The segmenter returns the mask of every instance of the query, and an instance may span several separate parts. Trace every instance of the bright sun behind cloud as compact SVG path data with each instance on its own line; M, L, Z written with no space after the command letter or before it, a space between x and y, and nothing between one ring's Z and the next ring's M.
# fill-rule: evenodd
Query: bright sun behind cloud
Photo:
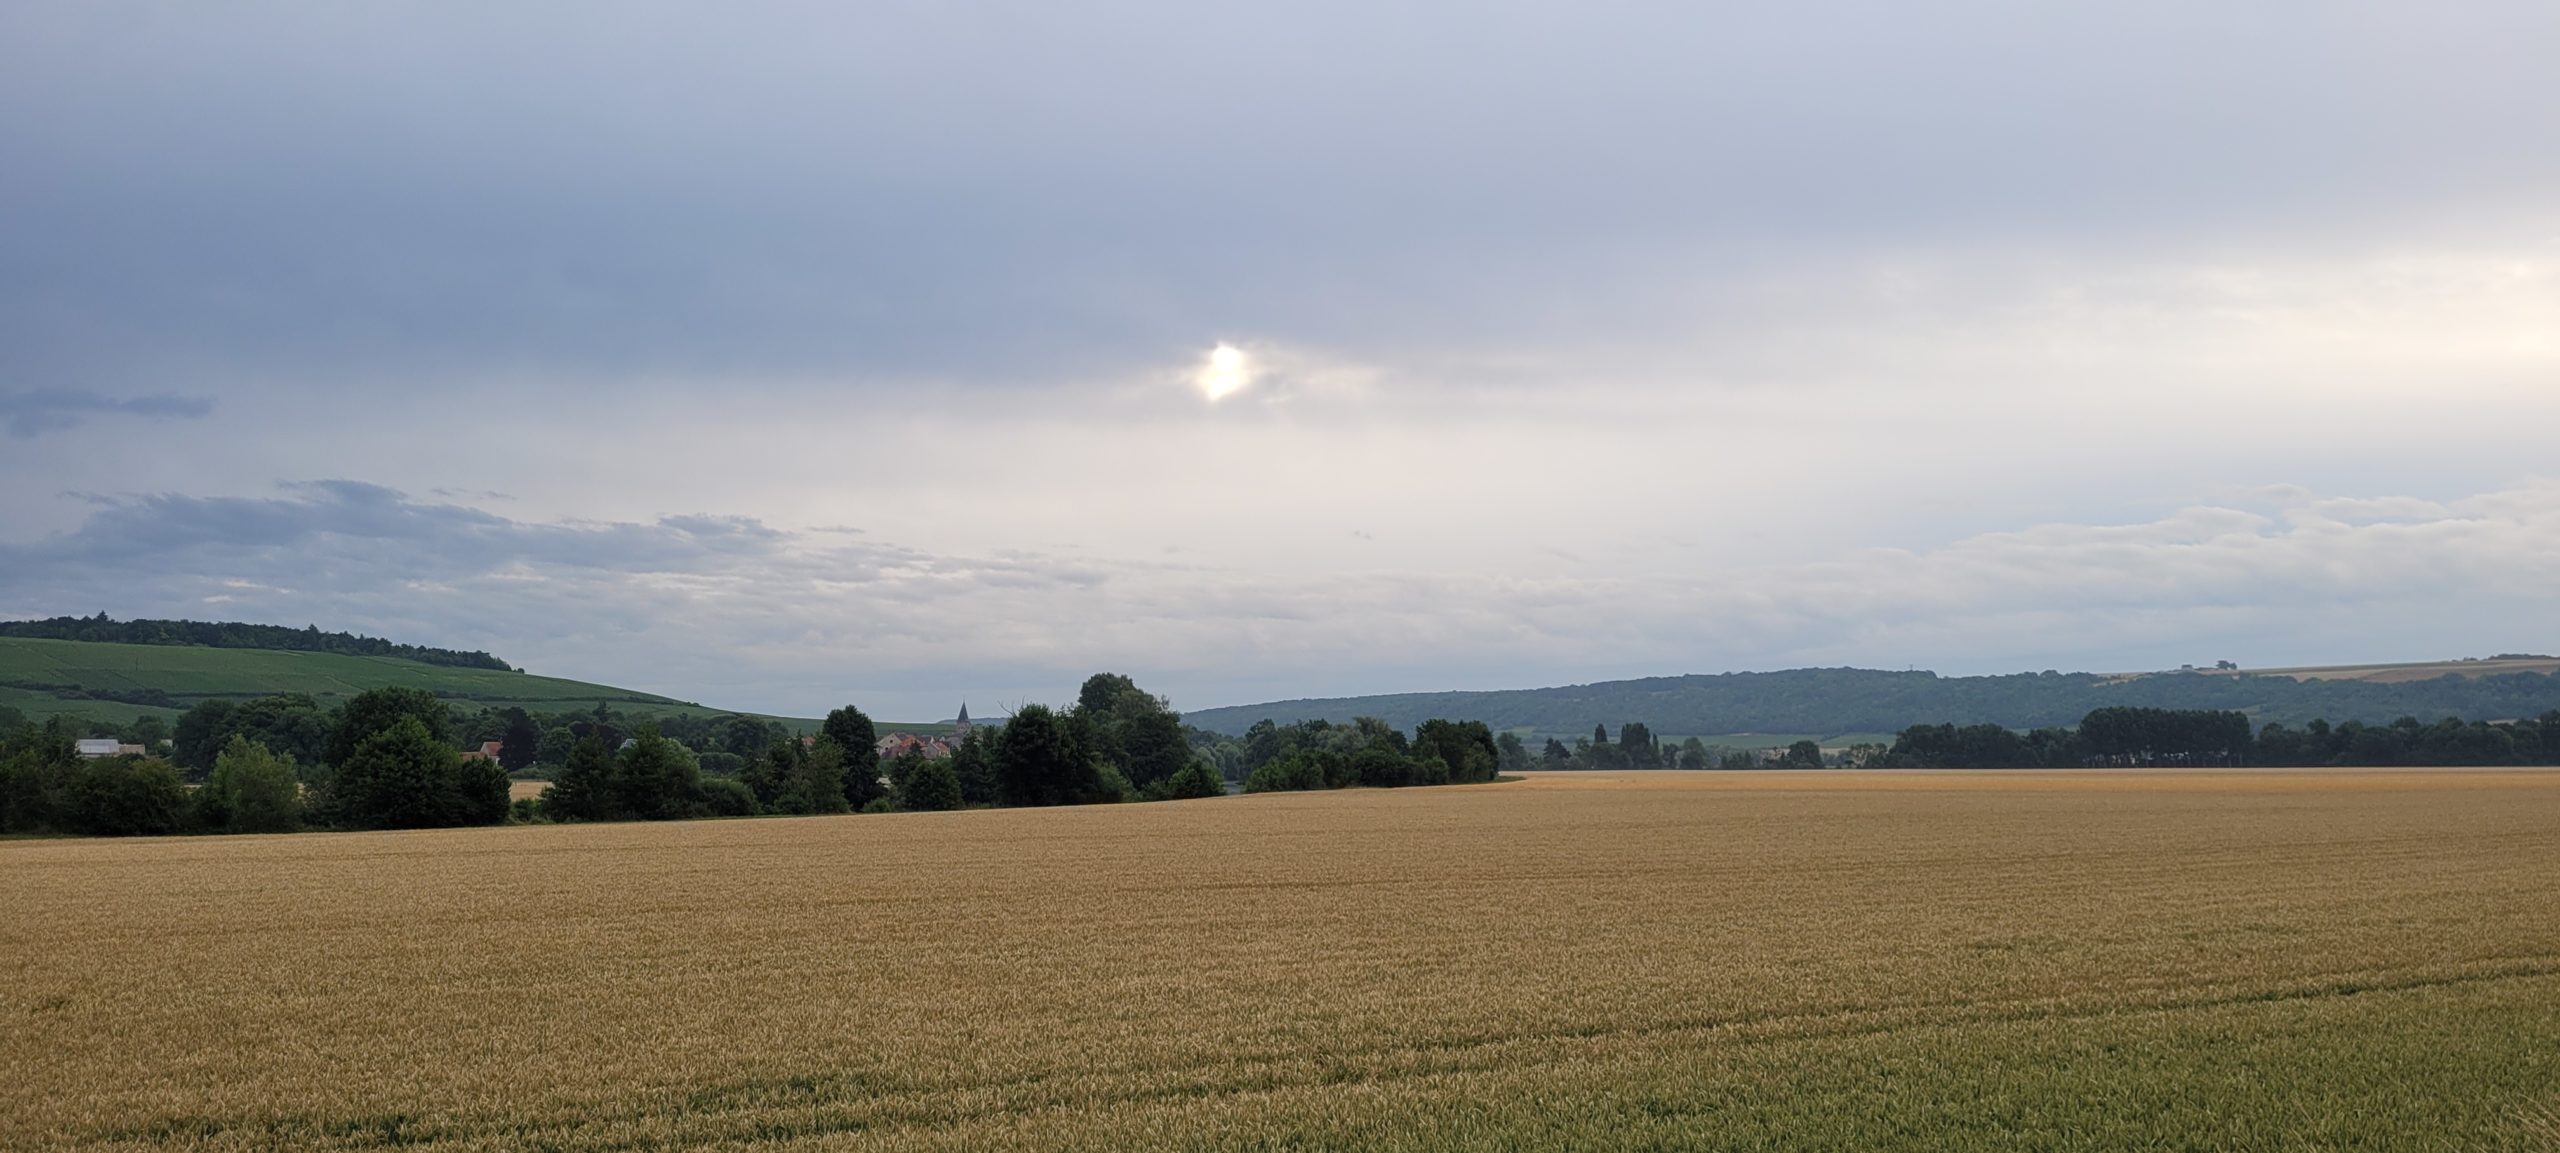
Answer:
M1212 403L1250 384L1252 369L1245 351L1221 342L1207 356L1204 364L1194 377L1194 381Z

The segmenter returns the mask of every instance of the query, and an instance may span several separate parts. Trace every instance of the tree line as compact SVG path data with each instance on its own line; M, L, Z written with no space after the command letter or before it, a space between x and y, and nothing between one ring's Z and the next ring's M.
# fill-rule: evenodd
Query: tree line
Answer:
M2165 767L2192 766L2348 767L2560 765L2560 709L2533 718L2494 722L2446 718L2430 723L2408 716L2380 726L2352 720L2334 726L2322 719L2297 728L2275 721L2254 729L2246 714L2229 711L2112 707L2092 711L2073 728L2048 727L2022 733L1993 725L1920 725L1904 730L1877 764L1881 767Z
M2505 718L2534 717L2560 704L2560 677L2530 671L2391 682L2293 679L2287 676L2214 673L2162 673L2131 678L2051 671L1990 676L1946 677L1929 672L1829 668L1634 679L1538 689L1410 694L1284 702L1197 711L1192 724L1240 737L1252 722L1268 717L1282 723L1322 718L1338 725L1365 714L1406 730L1432 716L1481 718L1497 730L1574 735L1597 719L1642 718L1662 733L1893 733L1918 723L1991 724L2022 730L2070 726L2094 709L2112 706L2246 712L2256 723L2279 722L2298 727L2317 717L2380 724L2399 716Z
M2329 767L2560 765L2560 709L2513 721L2420 720L2408 716L2386 724L2316 720L2298 727L2274 721L2254 728L2251 717L2236 711L2109 706L2085 713L2077 725L2017 730L1994 724L1925 724L1906 727L1891 741L1829 750L1803 739L1780 749L1729 749L1704 744L1697 736L1666 744L1641 723L1627 723L1613 741L1603 725L1569 745L1548 737L1534 767L1551 770L1615 769L1902 768Z
M265 649L398 658L434 665L512 671L514 667L488 653L409 645L343 632L323 632L313 625L303 629L246 623L140 619L119 622L102 613L88 618L66 616L39 620L0 622L0 637L9 637L155 645L188 645L221 648Z
M2430 723L2408 716L2380 726L2352 720L2334 726L2322 719L2297 728L2275 721L2253 729L2250 718L2239 712L2112 707L2092 711L2073 728L2048 727L2022 733L1992 725L1917 725L1901 732L1877 767L2166 767L2199 766L2339 767L2560 765L2560 709L2533 718L2494 722L2446 718Z
M1613 740L1605 724L1595 725L1590 737L1577 736L1570 745L1555 737L1546 738L1533 764L1521 763L1519 767L1558 771L1628 769L1731 769L1821 767L1838 762L1813 741L1801 740L1778 750L1710 745L1694 735L1669 744L1642 722L1627 722ZM1499 738L1506 750L1518 744L1525 759L1525 744L1508 731Z
M537 715L515 707L466 710L421 688L368 689L331 708L301 694L201 702L169 726L152 717L117 728L57 716L39 725L0 706L0 831L119 835L447 827L517 822L579 822L1112 803L1219 796L1248 771L1231 743L1187 727L1169 704L1118 673L1089 677L1070 706L1024 705L1003 723L970 727L943 756L880 756L877 724L857 706L838 708L806 735L763 716L631 715L600 701L592 710ZM1497 749L1484 725L1431 721L1413 735L1356 728L1337 737L1292 725L1286 762L1248 788L1431 784L1492 779ZM104 727L147 749L145 755L81 758L74 742ZM510 776L549 780L540 799L509 800Z
M1350 787L1401 787L1494 781L1504 765L1505 748L1483 722L1436 719L1420 722L1411 736L1375 718L1362 717L1342 727L1320 720L1280 725L1267 720L1251 726L1243 739L1222 751L1240 775L1246 792L1316 790ZM1212 747L1228 743L1211 737Z

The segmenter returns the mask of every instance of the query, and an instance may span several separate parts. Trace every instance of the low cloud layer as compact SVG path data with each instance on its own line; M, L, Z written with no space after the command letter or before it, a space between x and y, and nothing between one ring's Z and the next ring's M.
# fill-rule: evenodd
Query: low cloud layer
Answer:
M780 531L748 516L684 515L643 522L533 522L342 480L252 498L163 495L104 498L78 530L0 549L0 609L15 614L94 611L99 587L117 587L117 612L348 626L415 642L486 648L540 670L734 706L805 714L854 698L901 719L942 716L964 696L986 705L1065 697L1085 671L1123 668L1193 708L1322 691L1514 686L1602 676L1837 663L1920 664L1954 672L2085 666L2123 654L2150 654L2155 664L2475 655L2560 629L2548 592L2560 578L2560 483L2542 483L2450 501L2327 498L2292 488L2253 494L2247 507L2194 507L2139 525L2039 525L1914 549L1856 550L1813 563L1738 567L1683 577L1522 579L1446 571L1350 571L1292 578L1211 566L1085 560L1037 553L942 555L844 533Z
M28 439L47 433L71 429L96 416L126 416L200 418L209 415L214 407L209 399L161 395L117 398L83 390L52 389L0 393L0 424L13 438Z
M1750 9L1632 0L1544 8L1315 2L1284 7L593 3L235 7L32 1L0 10L0 612L184 613L365 629L706 701L802 712L856 696L909 716L1059 693L1095 666L1137 672L1186 704L1826 662L1968 670L2345 659L2560 647L2550 609L2549 443L2560 397L2560 8L2535 0L2359 7L2307 0L2086 5L1810 3ZM1243 358L1222 401L1201 386L1219 346Z

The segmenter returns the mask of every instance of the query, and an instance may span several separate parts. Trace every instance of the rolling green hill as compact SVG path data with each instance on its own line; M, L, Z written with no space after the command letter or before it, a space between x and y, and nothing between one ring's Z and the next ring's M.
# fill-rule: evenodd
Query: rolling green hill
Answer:
M37 718L60 713L118 722L154 714L173 719L186 708L211 697L243 699L278 693L307 693L327 705L368 688L398 686L422 688L454 701L550 712L589 707L600 701L626 711L715 715L726 711L633 690L511 671L429 664L393 657L158 644L149 645L0 637L0 703Z
M2299 724L2318 718L2385 723L2404 715L2491 720L2536 716L2560 706L2560 673L2514 667L2521 662L2487 661L2398 666L2359 666L2325 678L2316 670L2192 672L2127 675L2043 673L1972 677L1843 668L1651 678L1539 689L1404 694L1286 701L1192 711L1184 719L1202 729L1240 735L1252 722L1375 717L1407 729L1430 717L1482 721L1496 729L1565 737L1641 720L1658 736L1718 737L1733 734L1807 734L1833 744L1844 734L1882 734L1925 723L1993 723L2019 729L2076 724L2088 711L2105 706L2243 710L2259 722ZM2385 668L2424 669L2426 679L2396 679L2375 674Z

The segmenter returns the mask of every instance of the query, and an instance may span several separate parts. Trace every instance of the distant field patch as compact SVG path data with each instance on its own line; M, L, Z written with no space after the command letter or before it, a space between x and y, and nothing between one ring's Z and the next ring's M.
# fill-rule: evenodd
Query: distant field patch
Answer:
M2300 681L2312 680L2357 681L2391 684L2431 680L2449 675L2475 677L2520 673L2549 674L2560 673L2560 658L2534 657L2529 658L2418 662L2341 666L2314 666L2236 670L2198 670L2208 675L2234 675L2281 676Z
M2549 1150L2560 1111L2560 772L1898 772L1564 773L1477 787L1277 794L1085 809L218 839L0 843L0 1149L658 1149L697 1146L857 1149Z
M371 687L411 687L425 689L464 705L513 706L539 712L569 711L603 702L622 712L715 715L725 712L634 690L518 672L424 664L404 659L310 652L88 642L0 637L0 702L37 718L60 713L119 722L150 714L173 720L187 707L214 696L241 699L280 693L308 693L326 707ZM815 721L785 721L797 728L814 728Z

